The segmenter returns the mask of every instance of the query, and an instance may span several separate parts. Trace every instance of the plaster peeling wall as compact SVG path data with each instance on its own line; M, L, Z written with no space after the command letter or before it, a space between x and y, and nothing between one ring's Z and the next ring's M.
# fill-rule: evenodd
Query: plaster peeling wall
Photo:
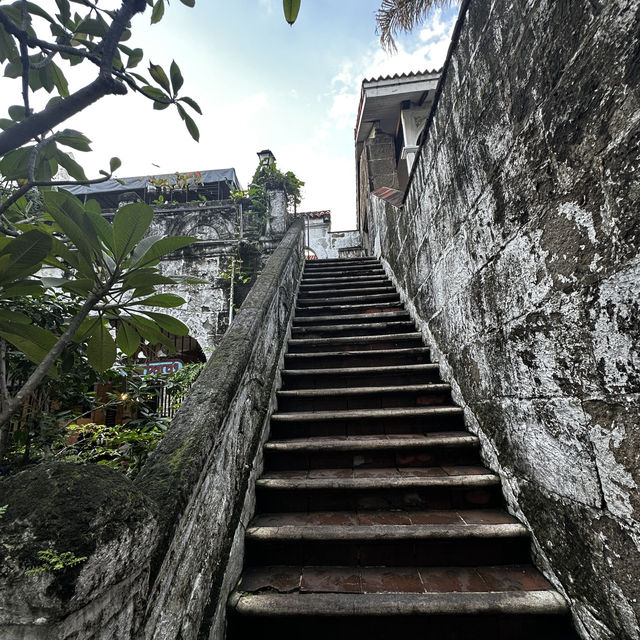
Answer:
M638 640L640 565L640 432L638 422L640 391L640 179L640 0L513 0L471 1L446 73L443 90L402 211L368 195L367 247L381 258L439 359L471 426L480 436L486 461L502 475L509 507L532 529L538 563L569 599L582 637L601 640Z
M330 232L330 223L325 223L320 220L311 220L309 221L305 219L305 244L314 251L318 259L334 259L339 258L339 250L342 249L361 247L360 233L356 230Z
M237 213L232 206L157 209L149 233L154 235L169 236L189 235L199 238L201 242L169 255L163 259L159 266L161 273L168 276L187 275L191 278L207 281L208 285L158 286L159 291L175 293L182 296L187 302L181 307L169 310L170 314L183 322L189 327L191 336L196 339L207 357L214 351L228 327L229 321L229 282L221 275L229 269L234 250L233 244L237 223ZM166 313L167 309L156 309Z

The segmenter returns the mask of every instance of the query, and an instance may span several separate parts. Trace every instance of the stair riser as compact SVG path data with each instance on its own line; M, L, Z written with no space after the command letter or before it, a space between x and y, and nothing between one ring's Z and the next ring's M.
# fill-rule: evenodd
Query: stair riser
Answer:
M372 326L365 326L341 327L337 329L329 327L325 328L320 327L311 329L309 328L293 328L292 335L293 339L302 338L306 339L317 338L321 338L367 336L381 335L387 333L406 333L415 332L415 325L411 322L394 322L392 323L382 323Z
M296 309L295 318L308 318L318 316L332 315L338 318L342 315L362 314L366 318L366 314L375 313L383 313L389 311L394 311L396 312L404 310L399 302L395 301L391 301L384 304L378 302L358 304L359 305L319 305L312 308L306 308L304 307Z
M422 343L420 339L407 336L406 338L398 338L386 340L379 340L368 342L364 341L356 342L335 342L331 341L314 343L314 342L297 343L290 341L288 349L288 353L320 353L328 351L364 351L388 349L421 347Z
M460 612L454 615L420 616L402 616L384 617L379 615L367 617L353 616L325 617L303 616L243 617L231 613L229 623L229 637L240 639L255 637L257 628L263 638L278 638L284 640L319 640L353 638L372 640L388 640L392 638L417 638L428 640L563 640L576 638L568 616L546 615L477 615Z
M303 328L313 326L344 324L381 323L403 321L410 321L410 317L408 313L399 313L398 311L385 313L380 317L376 314L352 314L356 317L334 316L323 317L319 316L318 319L308 318L301 319L297 318L293 320L293 329Z
M304 296L309 293L313 293L319 290L323 290L336 291L376 287L388 287L392 286L388 278L384 277L377 277L373 277L364 279L354 279L350 281L343 280L338 282L334 279L329 279L321 281L314 280L309 283L303 279L301 282L299 295Z
M400 303L400 298L398 294L393 292L369 293L365 295L353 294L341 296L337 291L329 296L325 295L314 297L307 296L297 298L296 315L301 311L310 307L318 307L323 308L329 306L353 305L355 304L373 307L378 303L389 302Z
M362 353L350 352L344 352L343 356L318 356L306 358L292 358L285 355L285 365L287 369L316 369L373 366L393 366L431 363L428 352L414 354L398 353L377 354L366 352Z
M265 450L265 471L316 469L328 468L333 469L341 469L429 467L447 465L480 465L480 460L477 448L472 446L465 447L434 447L428 450L422 449L392 449L369 451L335 451L301 452L286 452Z
M438 393L416 392L395 392L393 393L379 393L375 395L367 395L350 397L342 396L329 396L313 398L278 397L278 411L286 412L297 411L319 411L355 409L433 406L447 404L451 404L451 395L447 392Z
M424 434L440 431L460 430L464 428L462 415L436 415L432 416L408 416L371 418L359 420L318 420L281 422L271 421L271 439L290 439L304 437L349 436L375 435Z
M345 386L354 387L386 386L397 385L436 383L441 382L438 369L428 371L422 371L414 373L361 373L344 375L340 379ZM336 377L332 373L300 376L283 373L283 379L286 384L287 389L318 389L335 387Z
M324 540L288 541L263 541L247 538L245 550L245 562L251 565L260 566L295 564L310 566L445 566L491 566L527 562L531 553L527 537L512 538L484 538L449 540L386 540L353 542Z
M256 490L257 500L257 513L296 512L358 510L429 509L448 509L493 508L502 505L502 497L498 486L453 488L437 487L402 489L335 489L271 489L258 486Z

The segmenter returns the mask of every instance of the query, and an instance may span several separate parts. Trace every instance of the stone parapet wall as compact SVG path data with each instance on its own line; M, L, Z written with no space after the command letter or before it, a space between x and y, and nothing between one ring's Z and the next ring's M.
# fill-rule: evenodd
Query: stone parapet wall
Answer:
M603 640L638 639L640 562L639 430L640 370L640 180L640 126L640 0L558 2L554 0L473 0L463 3L459 33L445 71L439 101L416 163L403 210L369 195L368 249L382 258L465 409L468 423L481 437L485 459L502 476L510 507L532 530L539 565L569 599L582 637Z
M255 478L261 473L260 443L266 439L297 290L303 264L303 222L295 221L266 265L219 346L201 374L163 438L134 482L106 466L45 463L0 482L0 506L9 505L0 522L0 640L124 640L144 638L182 640L223 637L226 597L240 574L244 528L253 510ZM84 559L65 571L26 575L24 570L33 566L38 550L51 549Z

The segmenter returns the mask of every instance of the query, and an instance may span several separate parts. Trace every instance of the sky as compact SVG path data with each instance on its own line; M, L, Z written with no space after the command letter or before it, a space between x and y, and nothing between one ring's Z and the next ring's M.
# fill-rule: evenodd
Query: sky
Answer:
M204 114L195 118L200 131L200 143L192 141L174 108L154 112L150 101L134 94L106 97L63 125L83 131L92 141L92 154L73 152L90 177L107 168L109 157L120 156L123 165L115 175L122 177L234 167L244 188L250 181L258 161L256 151L271 148L282 171L292 170L305 183L300 211L332 210L332 230L355 228L355 180L354 131L362 79L391 74L437 69L443 65L458 7L434 11L423 25L398 40L398 52L389 55L380 48L374 16L381 0L304 0L294 27L285 23L281 0L197 0L194 9L172 0L161 23L150 26L150 11L133 19L130 47L143 47L146 59L134 70L141 72L151 61L167 69L174 58L179 65L185 80L181 94L197 100ZM0 78L0 117L5 117L7 106L20 103L19 83ZM85 71L76 66L67 75L72 90L91 80L92 65ZM51 0L42 0L38 5L52 5Z

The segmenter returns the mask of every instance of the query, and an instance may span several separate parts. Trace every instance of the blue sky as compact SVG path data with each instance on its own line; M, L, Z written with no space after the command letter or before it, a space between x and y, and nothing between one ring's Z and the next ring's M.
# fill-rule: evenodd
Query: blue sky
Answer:
M355 227L355 170L353 137L361 80L366 77L437 68L443 63L458 8L434 12L422 27L399 39L399 52L391 56L381 50L375 31L375 12L381 0L303 0L297 23L290 28L283 19L281 0L197 0L193 10L173 0L160 24L149 26L149 11L135 19L130 46L142 46L148 59L167 68L175 57L185 78L183 93L196 99L205 114L196 120L201 132L200 144L191 141L174 109L156 112L145 99L134 95L105 98L69 123L93 139L93 154L76 154L77 160L94 172L107 166L109 157L116 155L124 161L118 175L123 176L234 167L245 187L257 163L256 151L271 148L282 170L291 170L306 183L302 210L332 209L334 230ZM19 101L18 84L3 79L0 83L0 113ZM80 87L90 78L75 69L71 72L72 86Z

